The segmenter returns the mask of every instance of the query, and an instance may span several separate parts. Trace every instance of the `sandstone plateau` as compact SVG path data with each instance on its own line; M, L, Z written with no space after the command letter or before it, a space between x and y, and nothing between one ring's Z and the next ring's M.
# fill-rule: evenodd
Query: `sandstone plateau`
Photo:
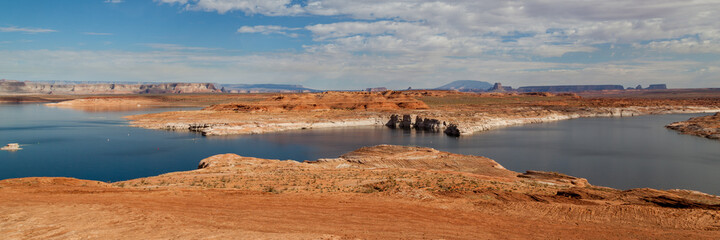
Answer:
M252 134L301 129L360 126L385 126L433 131L442 131L451 136L461 136L508 126L555 121L586 117L626 117L650 114L720 112L720 92L712 92L703 97L683 97L684 93L666 95L660 98L606 97L586 98L573 94L529 93L493 93L481 94L446 91L408 91L398 92L388 91L380 93L363 93L341 92L277 95L258 101L246 101L216 104L197 111L183 111L127 116L132 126L154 129L197 131L207 135Z
M667 125L666 127L673 130L679 131L680 133L698 136L707 138L712 139L720 140L720 113L712 115L692 118L686 121L678 122Z
M216 155L201 161L198 170L169 173L158 176L111 183L64 178L25 178L0 181L0 234L6 239L74 239L78 238L131 239L425 239L580 239L593 238L616 239L720 239L720 198L692 191L643 189L619 190L591 185L586 180L557 173L529 171L523 174L507 170L492 160L482 157L453 154L426 148L381 145L363 148L334 159L322 159L312 162L283 161L243 157L233 154Z

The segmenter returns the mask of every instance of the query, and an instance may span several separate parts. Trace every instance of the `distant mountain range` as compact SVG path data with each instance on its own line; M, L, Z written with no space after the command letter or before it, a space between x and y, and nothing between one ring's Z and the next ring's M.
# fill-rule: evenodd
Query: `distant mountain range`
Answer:
M45 82L19 81L0 79L0 94L14 95L17 94L62 94L66 95L89 94L159 94L182 93L212 93L219 92L212 83L166 83L144 84L131 83L129 84L105 83L71 82L67 81L57 82Z
M100 82L78 81L20 81L0 79L0 94L65 94L69 95L78 94L144 94L148 93L155 94L182 93L213 93L217 92L236 93L291 93L314 92L321 92L321 90L306 88L301 85L279 84L224 84L202 83L145 83L123 82Z
M493 87L493 84L486 82L482 81L470 80L458 80L434 89L439 90L447 90L470 91L485 91Z
M321 92L321 90L306 88L301 85L279 84L216 84L223 92L236 93L259 93L282 92Z

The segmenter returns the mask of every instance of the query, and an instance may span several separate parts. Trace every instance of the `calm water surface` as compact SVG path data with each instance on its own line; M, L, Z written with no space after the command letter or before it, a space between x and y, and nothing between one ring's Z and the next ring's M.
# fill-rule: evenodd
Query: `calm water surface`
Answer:
M105 181L116 181L161 174L169 172L195 169L201 159L220 153L234 153L245 156L278 159L311 160L337 156L364 146L388 144L423 146L456 153L485 156L494 159L508 169L521 172L529 169L555 171L586 178L593 184L623 189L642 187L665 189L679 188L696 190L720 195L720 142L676 133L665 129L663 125L703 114L662 115L627 118L591 118L505 128L459 138L453 138L440 134L388 129L380 127L308 130L269 134L222 137L204 137L196 133L159 131L127 127L121 116L150 112L168 111L164 109L133 112L85 112L68 109L51 108L36 104L0 105L0 144L15 142L21 143L24 149L16 152L0 151L0 179L33 176L62 176Z

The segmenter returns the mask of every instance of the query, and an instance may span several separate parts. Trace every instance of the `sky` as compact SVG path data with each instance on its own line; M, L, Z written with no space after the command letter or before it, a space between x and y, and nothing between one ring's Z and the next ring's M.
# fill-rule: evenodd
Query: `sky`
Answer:
M23 0L19 1L0 1L0 78L18 80L149 82L277 83L298 84L317 89L359 89L384 86L393 89L436 87L455 80L479 80L511 86L582 84L620 84L627 87L663 83L673 88L720 87L720 0L545 0L504 1L472 0L194 0Z

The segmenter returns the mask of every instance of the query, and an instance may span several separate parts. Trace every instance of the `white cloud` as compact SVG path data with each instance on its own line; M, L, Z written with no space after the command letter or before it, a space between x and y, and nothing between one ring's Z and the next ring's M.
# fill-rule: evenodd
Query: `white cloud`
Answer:
M671 52L685 54L696 54L701 53L716 54L720 54L720 30L713 31L709 31L702 34L698 34L697 36L689 36L677 39L663 40L658 40L652 41L646 44L634 44L634 47L648 49L661 52Z
M296 16L309 15L338 17L340 22L306 26L318 43L306 47L313 51L367 51L382 54L404 52L435 54L446 52L448 56L459 53L466 55L503 51L544 57L549 56L561 56L569 51L592 52L595 44L634 44L662 39L673 39L691 35L702 35L720 29L720 14L715 13L720 7L720 2L705 0L675 1L623 0L586 1L560 0L499 1L495 0L362 0L310 0L304 5L294 4L289 0L159 0L160 2L178 5L187 10L214 11L222 14L233 11L272 16ZM283 34L290 36L298 36L281 26L246 26L237 30L243 33ZM517 33L528 33L522 40L505 39Z
M0 32L17 32L33 34L38 33L44 33L57 32L56 30L39 28L30 28L12 27L0 27Z
M271 16L281 16L296 15L302 13L303 9L298 5L290 5L291 0L156 0L162 3L175 4L181 5L188 10L214 11L223 14L232 11L241 11L250 14L259 14Z
M274 34L279 34L294 38L300 36L296 33L292 33L289 31L295 31L303 29L301 28L290 28L281 26L271 25L260 25L256 26L244 26L240 27L237 31L239 33L260 33L265 35Z
M536 55L544 57L560 57L566 53L571 52L593 52L599 50L595 48L587 46L576 46L554 45L541 45L531 49L531 52Z
M3 78L25 80L52 79L67 79L87 81L105 80L110 81L165 81L243 83L295 83L322 89L359 89L369 86L384 86L397 89L435 87L457 79L474 79L492 82L499 82L516 87L525 85L550 84L631 84L669 83L671 87L719 87L720 62L669 61L657 60L639 60L584 64L576 63L568 64L509 59L462 58L454 59L424 56L396 58L391 56L355 56L344 53L280 53L257 55L239 55L215 54L194 51L184 52L165 50L149 52L32 50L0 51L0 69ZM34 64L21 64L30 61Z
M124 0L105 0L105 3L110 3L115 4L124 2Z
M664 53L696 54L701 53L720 54L720 13L720 2L708 0L668 1L642 0L606 0L602 1L550 0L505 1L493 0L308 0L306 4L300 5L288 0L154 0L190 11L276 16L332 16L333 23L313 24L301 28L273 25L242 26L235 31L241 34L279 34L297 38L300 32L312 33L312 42L304 46L305 51L235 55L212 48L153 43L143 45L154 49L150 52L103 51L0 51L0 73L6 74L5 78L28 79L45 79L158 81L280 83L294 82L316 88L335 89L358 89L370 86L386 86L392 88L422 88L435 87L457 79L475 79L515 86L545 84L632 84L668 83L676 87L720 87L720 62L712 60L681 61L665 58ZM634 51L660 53L658 57L650 58L641 54L628 60L570 64L532 61L538 57L558 57L571 52L590 52L605 51L598 44L634 46Z

